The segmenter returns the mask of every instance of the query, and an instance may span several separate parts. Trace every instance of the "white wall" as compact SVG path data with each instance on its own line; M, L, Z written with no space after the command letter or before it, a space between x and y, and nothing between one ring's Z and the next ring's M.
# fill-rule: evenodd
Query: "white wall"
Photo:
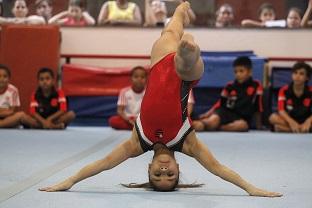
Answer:
M239 50L253 50L257 55L267 57L312 57L312 30L259 29L198 29L192 28L186 30L195 36L195 38L202 50L226 51ZM143 55L149 55L153 42L159 37L161 30L157 28L61 28L63 40L62 45L62 54L120 54ZM95 65L107 65L109 66L135 64L148 64L148 61L126 61L98 60L94 61L82 60L76 60L76 62Z

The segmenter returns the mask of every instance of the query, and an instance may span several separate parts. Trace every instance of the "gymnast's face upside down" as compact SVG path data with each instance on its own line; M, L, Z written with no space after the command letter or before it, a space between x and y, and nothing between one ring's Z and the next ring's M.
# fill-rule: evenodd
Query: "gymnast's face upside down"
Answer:
M174 157L174 154L170 150L165 147L155 145L154 151L155 151L153 159L149 166L148 173L149 171L149 179L150 183L154 189L154 190L159 191L171 191L175 189L179 181L179 166L176 161Z

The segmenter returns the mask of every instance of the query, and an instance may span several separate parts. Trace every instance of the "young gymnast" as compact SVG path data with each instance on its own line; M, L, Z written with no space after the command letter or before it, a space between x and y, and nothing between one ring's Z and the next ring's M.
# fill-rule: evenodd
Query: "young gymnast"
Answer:
M109 155L104 158L86 166L77 173L59 184L49 187L39 189L47 192L67 190L80 181L97 174L103 171L111 169L130 158L136 157L149 150L154 150L154 157L148 169L149 183L154 190L161 191L173 191L178 187L179 179L179 166L176 161L174 155L174 151L179 151L189 156L193 157L210 172L240 187L246 191L251 195L255 196L276 197L282 195L279 193L269 192L258 188L247 182L236 173L218 162L213 156L208 149L196 136L191 127L190 121L187 115L187 98L190 90L197 82L202 75L203 71L203 63L200 57L200 49L195 43L191 35L183 33L183 29L189 22L189 17L187 12L190 7L189 2L184 2L178 6L171 20L167 26L163 31L161 37L154 43L151 54L151 70L145 95L142 102L141 108L141 112L136 122L130 139L127 140L114 149Z

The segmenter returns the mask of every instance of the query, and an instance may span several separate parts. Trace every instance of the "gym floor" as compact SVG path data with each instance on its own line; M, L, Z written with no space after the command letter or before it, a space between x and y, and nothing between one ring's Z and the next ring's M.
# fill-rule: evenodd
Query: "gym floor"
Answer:
M46 208L59 207L66 208L79 207L142 208L167 207L174 208L193 207L200 208L255 207L283 208L287 207L312 208L312 138L311 134L300 135L253 131L246 133L223 133L219 132L205 133L199 133L198 137L207 145L219 161L239 173L242 177L259 187L285 194L280 198L268 198L250 197L242 190L208 172L193 159L176 152L176 157L180 167L182 183L204 183L203 188L181 189L177 191L168 193L157 192L141 189L129 189L121 186L120 183L142 183L147 181L147 167L152 157L152 151L136 158L130 159L115 168L76 184L70 191L49 193L38 191L38 188L54 184L77 172L81 167L106 155L118 144L130 136L130 131L116 131L109 128L99 127L70 127L64 131L24 130L20 129L0 130L0 208L7 208L18 207L27 208L42 207Z

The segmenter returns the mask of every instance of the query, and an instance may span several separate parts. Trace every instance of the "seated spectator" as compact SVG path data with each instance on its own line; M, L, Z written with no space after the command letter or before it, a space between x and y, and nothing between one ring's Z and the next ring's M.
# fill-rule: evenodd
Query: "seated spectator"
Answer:
M33 24L31 25L40 24L45 24L45 22L44 18L41 17L36 15L28 16L27 18L28 10L27 5L25 0L15 0L14 3L14 5L12 9L12 12L14 16L13 18L8 18L0 17L0 25L5 24Z
M166 23L168 20L167 12L167 8L165 2L158 0L145 0L145 21L144 26L157 26L164 27Z
M85 12L86 5L84 0L70 0L69 3L68 10L60 13L54 16L49 20L49 24L56 24L64 26L83 26L94 25L95 21L93 17L86 11Z
M289 10L287 18L286 23L287 28L300 28L301 26L301 19L302 17L300 9L294 7Z
M275 19L276 18L275 11L272 5L268 3L265 3L261 5L258 11L259 21L252 20L248 19L243 20L241 24L244 27L270 27L272 23ZM285 28L285 25L284 26Z
M10 69L7 66L0 64L0 128L12 128L17 127L25 122L26 114L23 112L17 112L17 108L20 106L20 102L18 90L16 87L11 84L9 84L9 82L11 75Z
M98 19L98 24L101 25L126 25L137 26L142 24L142 19L140 10L138 6L134 3L127 0L116 0L114 1L108 1L104 3L101 9Z
M118 100L117 105L117 116L112 116L109 120L109 124L112 128L119 129L129 130L133 129L134 123L136 119L140 112L140 108L143 97L145 93L146 82L148 74L145 68L141 66L137 66L132 69L131 74L131 79L132 85L128 87L124 88L120 91Z
M164 1L156 0L145 0L145 21L144 26L157 26L164 27L170 20L167 15L167 7ZM190 19L190 24L194 23L196 16L191 8L188 11ZM175 2L179 4L183 2L183 0L174 0L171 2Z
M37 77L38 79L38 86L37 90L33 93L31 97L30 110L31 117L28 118L29 127L33 128L44 129L64 129L75 117L75 113L72 111L67 111L67 105L66 98L63 91L60 89L56 90L54 83L54 74L52 70L48 68L43 68L38 71Z
M258 129L262 129L261 112L263 111L262 106L262 98L263 90L260 82L252 79L252 61L247 57L238 57L233 64L235 76L234 82L230 82L222 91L220 100L207 112L199 116L200 120L193 121L193 128L198 131L212 130L233 131L247 131L250 127L253 116L256 115L256 126Z
M36 0L35 4L36 6L36 11L37 15L43 17L48 24L49 19L52 17L52 9L53 11L52 4L52 0Z
M275 131L280 132L307 133L312 130L312 87L307 85L311 75L311 68L308 64L301 62L294 64L292 71L292 81L290 84L283 87L279 90L278 101L278 112L271 115L269 119L270 123L272 124Z
M234 12L232 6L228 4L222 4L218 10L217 10L216 14L216 18L215 27L218 28L232 27L233 26L234 16Z
M308 8L307 9L302 19L301 24L302 27L311 27L312 25L312 21L310 21L310 19L312 15L312 0L309 0Z

